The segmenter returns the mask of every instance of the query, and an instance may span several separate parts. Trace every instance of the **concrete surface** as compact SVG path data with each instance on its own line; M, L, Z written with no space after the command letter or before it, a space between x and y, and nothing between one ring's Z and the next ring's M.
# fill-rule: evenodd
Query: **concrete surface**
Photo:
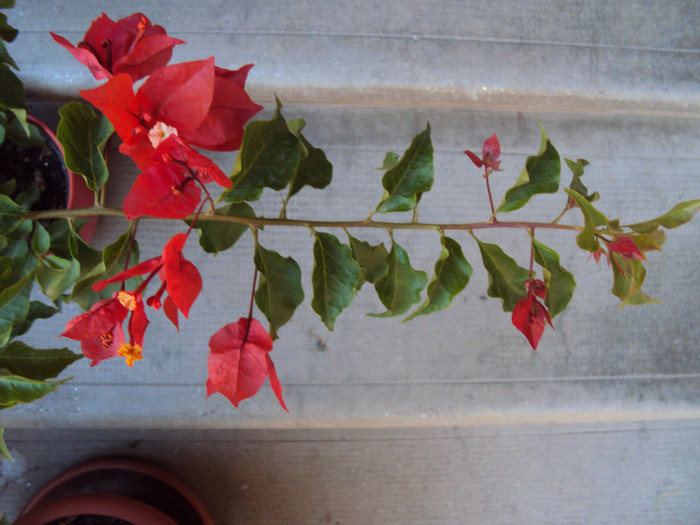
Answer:
M309 306L311 290L272 352L291 414L281 411L268 387L236 409L220 396L205 399L207 340L220 326L245 315L252 276L250 236L243 238L235 250L211 260L189 245L188 254L204 275L205 289L177 337L169 324L153 315L143 360L129 370L117 359L92 368L80 362L68 371L76 379L44 400L0 414L9 444L22 461L16 466L2 465L0 508L12 517L37 486L73 462L103 454L128 454L151 458L184 475L210 506L218 523L695 523L700 515L698 298L700 220L670 233L663 253L650 255L645 291L666 304L622 309L610 293L611 271L586 259L569 234L542 233L542 241L558 250L578 284L573 301L533 353L495 299L486 301L487 275L468 235L456 236L475 269L471 282L449 310L406 323L368 318L382 307L369 288L363 290L329 334ZM526 157L539 148L538 118L562 156L590 160L584 182L602 195L598 208L629 223L656 216L679 201L700 197L699 6L694 2L448 2L210 2L72 2L68 13L61 2L24 1L8 15L22 32L11 51L20 65L37 113L52 115L58 102L95 83L46 33L50 29L76 42L102 9L115 19L139 10L183 40L175 61L215 56L224 68L255 62L249 83L252 97L270 111L273 91L283 100L285 116L306 118L305 136L327 152L335 167L334 181L322 200L314 190L303 190L288 206L289 217L363 219L381 198L379 167L387 150L402 152L429 120L435 149L436 183L420 202L421 221L485 220L489 211L481 177L460 151L476 148L494 131L502 142L504 172L493 177L494 193L499 196L514 182ZM264 231L261 244L296 258L310 283L312 241L306 231ZM437 235L396 233L415 266L430 273L440 250ZM128 160L114 154L108 199L118 206L137 173ZM139 230L143 257L153 256L179 227L151 221ZM67 307L63 317L37 324L28 341L43 346L72 343L54 339L77 309ZM487 232L479 237L508 246L508 252L526 266L527 237L518 233ZM564 197L538 197L514 217L554 218ZM119 221L103 220L96 243L107 242L125 226ZM270 191L256 209L264 215L277 216L280 196ZM357 234L370 242L389 239L383 232L364 231ZM236 154L219 154L214 158L229 172Z

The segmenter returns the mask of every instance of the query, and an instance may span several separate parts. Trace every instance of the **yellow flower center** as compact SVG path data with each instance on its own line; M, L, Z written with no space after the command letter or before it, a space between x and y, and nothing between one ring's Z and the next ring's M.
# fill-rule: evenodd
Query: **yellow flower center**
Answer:
M137 344L127 343L123 343L118 352L119 355L126 358L126 362L127 366L131 367L135 361L143 359L141 346Z
M136 297L132 293L124 291L120 291L117 298L122 305L130 311L134 311L136 309L137 305Z

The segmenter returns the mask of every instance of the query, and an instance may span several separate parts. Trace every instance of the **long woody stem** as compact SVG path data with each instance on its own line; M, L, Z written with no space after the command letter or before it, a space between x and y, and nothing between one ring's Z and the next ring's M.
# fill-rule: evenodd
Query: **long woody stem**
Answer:
M189 214L184 220L212 221L244 224L254 228L266 226L278 226L312 228L366 228L400 230L460 230L464 231L486 229L502 228L511 229L544 229L581 231L584 227L572 225L556 224L549 222L506 221L500 222L439 223L403 222L394 222L367 220L343 221L334 221L276 218L236 216L228 215L203 215ZM38 211L31 212L21 215L26 219L53 218L73 218L87 216L95 216L126 217L121 209L101 207L90 207L82 209ZM156 220L173 220L167 219L152 218Z

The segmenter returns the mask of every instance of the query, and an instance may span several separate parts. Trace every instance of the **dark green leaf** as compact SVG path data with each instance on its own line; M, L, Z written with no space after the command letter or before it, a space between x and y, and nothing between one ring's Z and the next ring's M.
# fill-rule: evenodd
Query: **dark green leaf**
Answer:
M559 187L561 167L561 161L558 153L549 140L542 126L540 126L542 140L540 149L536 155L528 157L524 168L513 187L507 191L505 196L497 211L509 212L518 209L525 205L534 194L553 193L557 191Z
M529 277L529 271L519 266L514 260L503 252L498 245L481 242L475 237L480 249L484 266L489 276L489 286L487 292L490 297L501 298L503 310L510 313L518 301L526 296L525 283Z
M403 314L413 305L420 301L420 294L428 282L427 274L422 271L416 270L411 267L408 253L399 245L392 240L392 247L387 260L389 270L375 282L375 289L380 300L388 310L381 314L368 314L374 317L389 317Z
M11 338L15 338L20 336L27 332L31 327L34 321L38 319L46 319L51 317L57 313L59 313L59 309L53 307L45 304L39 301L31 301L30 304L28 313L25 319L14 323L12 329Z
M91 106L77 102L70 102L59 110L61 118L57 128L57 138L63 146L65 159L68 169L83 176L88 187L95 192L100 190L108 178L108 170L103 155L105 144L114 131L113 126L103 114L97 115Z
M404 321L408 321L420 315L424 315L443 310L449 307L454 297L466 287L473 271L471 266L464 256L461 247L457 241L443 235L441 238L442 248L441 256L435 264L433 277L427 288L427 297L424 303Z
M348 234L352 255L362 269L356 290L359 290L364 282L375 283L377 279L384 275L388 269L388 252L383 244L372 246L368 243L355 238Z
M428 124L423 132L414 137L411 144L397 164L386 172L381 180L386 193L375 211L384 213L388 212L405 211L414 209L422 193L429 190L432 186L434 174L433 163L433 148L430 136L430 125Z
M19 78L12 71L7 64L0 63L0 86L2 86L2 90L0 90L0 107L12 112L24 129L27 135L29 135L28 125L26 121L27 114L26 109L25 94L23 85Z
M314 265L312 275L313 291L312 308L319 316L329 330L333 330L335 320L344 308L350 305L354 297L361 270L360 265L352 258L352 251L349 246L341 244L337 238L331 234L316 232L313 250L314 258Z
M232 177L233 187L225 193L225 197L228 201L227 193L239 194L243 192L252 192L255 196L263 187L269 187L275 190L280 190L285 188L296 172L300 161L299 140L288 128L287 124L281 113L281 105L278 100L278 106L272 119L268 121L252 121L246 128Z
M75 353L67 348L43 349L38 349L31 347L20 341L14 341L0 351L0 368L6 368L11 374L35 380L44 380L56 377L68 366L84 356Z
M4 41L0 40L0 62L7 64L17 70L19 69L15 61L9 54L5 45Z
M637 232L644 233L648 233L654 230L660 226L667 228L674 228L686 223L691 220L694 215L700 210L700 199L688 201L679 203L666 213L654 219L630 225L628 227Z
M305 186L309 186L316 189L322 189L328 186L332 179L332 165L327 159L326 155L322 150L311 145L303 135L299 135L299 140L306 151L306 155L301 160L291 182L288 198L296 194Z
M584 218L584 228L577 236L576 240L579 247L590 252L596 252L599 247L599 242L595 234L597 227L600 226L609 227L609 220L599 211L584 197L574 190L564 189L567 193L576 203L582 211Z
M7 21L7 17L4 13L0 13L0 38L7 42L12 42L16 37L18 33L18 30L10 25ZM12 1L12 5L5 6L5 5L0 6L1 7L13 7L14 3Z
M640 259L631 259L623 260L612 253L614 259L611 265L613 272L614 280L612 289L612 293L622 301L621 308L628 304L633 305L639 305L647 303L660 303L646 295L641 289L645 277L646 271Z
M199 242L203 250L208 253L216 253L230 249L249 228L247 224L241 223L226 222L206 220L200 220L193 227L199 230ZM255 213L252 207L244 202L239 203L233 203L216 209L216 215L232 216L255 217Z
M7 196L0 194L0 233L6 235L14 231L22 221L21 214L21 208Z
M290 257L285 258L275 251L268 250L257 244L254 259L256 267L260 273L259 285L255 294L255 301L258 307L270 322L271 333L275 338L277 330L291 318L295 310L303 300L304 294L301 282L301 271L297 262Z
M574 289L576 285L574 276L560 265L559 255L552 249L533 239L532 244L532 248L534 252L534 260L543 268L544 280L547 290L545 301L550 317L553 318L565 309L572 297Z
M29 311L29 299L22 295L18 295L2 308L0 310L0 347L5 346L9 341L12 331L13 324L26 318Z
M57 386L66 381L47 382L34 380L14 375L9 375L0 373L0 408L8 408L18 403L29 403L42 397L57 388Z

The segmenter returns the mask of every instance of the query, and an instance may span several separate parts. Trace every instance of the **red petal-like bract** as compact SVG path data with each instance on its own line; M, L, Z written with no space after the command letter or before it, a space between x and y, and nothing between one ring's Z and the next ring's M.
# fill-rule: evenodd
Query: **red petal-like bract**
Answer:
M466 150L464 152L477 167L479 168L483 167L483 163L479 157L474 153L472 151Z
M482 157L485 163L488 158L492 163L499 160L501 152L500 145L495 132L490 138L485 141L482 147Z
M196 129L206 117L214 95L214 57L205 60L195 61L166 66L154 72L144 83L137 92L136 96L141 114L154 124L159 121L176 128L179 132Z
M150 273L156 270L162 263L161 257L152 258L135 265L130 268L119 273L108 279L94 283L92 287L94 291L98 292L108 285L112 283L125 281L133 277Z
M121 346L125 342L125 338L122 325L118 323L113 326L111 330L102 335L82 340L81 343L81 349L83 353L91 362L91 367L96 365L103 360L116 357Z
M636 245L633 239L628 236L617 236L612 241L607 243L607 247L610 253L618 253L625 259L635 259L646 260L646 258Z
M194 131L183 130L180 134L184 139L196 146L213 151L232 151L239 148L243 137L243 126L248 120L261 110L262 106L254 103L236 77L236 72L228 72L230 77L216 75L212 103L205 118ZM217 67L217 72L227 71Z
M182 254L182 250L187 239L187 234L181 233L174 236L165 246L163 252L163 274L169 296L180 311L187 318L191 307L202 289L202 279L194 264L186 260Z
M170 136L165 140L155 149L150 158L153 162L170 162L181 165L185 164L190 168L198 170L199 174L198 179L205 184L213 181L222 186L228 188L232 186L232 182L210 158L203 155L181 141L178 136Z
M88 312L79 315L67 322L65 331L61 336L76 340L83 340L100 336L110 331L114 325L121 324L128 314L128 310L115 298L104 299L94 304Z
M145 172L139 175L125 199L123 207L126 216L130 221L141 216L147 216L178 219L185 217L194 211L201 200L201 190L194 180L187 178L182 169L166 163L160 163L149 166Z
M528 340L535 351L539 341L544 331L546 321L552 326L551 320L545 306L538 301L533 293L529 293L526 297L520 300L515 306L512 313L512 321L514 325Z
M210 351L208 362L209 378L207 382L207 397L218 391L230 400L233 405L237 407L240 401L256 394L264 383L266 377L270 376L272 388L282 407L287 410L282 397L282 389L268 353L272 350L273 342L271 337L256 319L241 318L238 322L228 324L212 336L209 343Z
M91 103L107 117L114 127L116 132L122 140L126 142L130 140L135 130L140 124L138 105L133 92L132 78L126 74L118 74L99 87L89 90L80 91L81 96Z
M51 33L54 40L68 50L80 62L87 66L97 80L109 78L114 74L128 73L134 81L144 77L167 64L172 54L172 48L183 41L167 36L165 30L159 26L153 26L144 14L136 13L115 22L103 13L100 17L93 21L82 42L76 47L62 37Z

